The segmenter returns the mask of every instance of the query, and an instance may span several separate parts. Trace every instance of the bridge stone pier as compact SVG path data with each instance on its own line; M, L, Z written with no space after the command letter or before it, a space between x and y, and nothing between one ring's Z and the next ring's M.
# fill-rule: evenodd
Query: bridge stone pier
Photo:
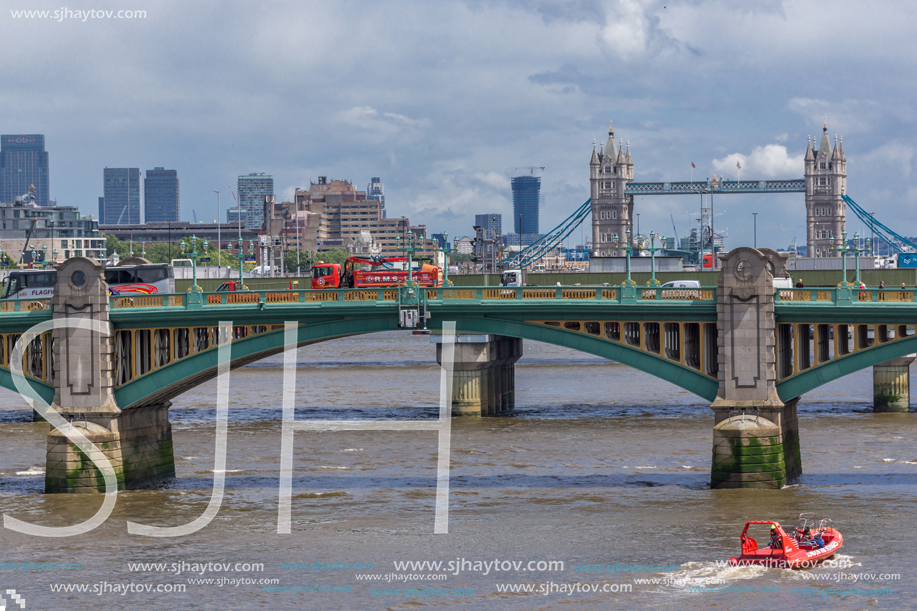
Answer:
M512 414L515 408L514 365L523 354L523 339L489 334L457 334L455 338L455 355L453 375L452 412L453 416L506 416ZM436 344L436 361L442 365L442 336L433 335L430 340Z
M873 366L874 404L874 412L908 412L910 404L910 366L917 356L914 354L894 359Z
M58 327L53 330L53 377L55 392L52 406L102 450L113 466L120 490L157 484L175 476L171 429L168 417L168 404L125 410L119 409L114 398L114 343L112 335L80 328ZM58 280L52 302L54 320L83 319L99 321L110 330L108 287L104 280L104 267L87 258L71 258L58 268ZM95 493L106 491L101 472L79 448L58 431L52 430L48 438L45 492Z
M715 420L711 486L715 488L781 488L802 474L796 410L797 397L785 403L779 398L776 386L776 327L773 276L785 274L786 259L773 250L742 247L720 256L723 265L717 292L718 368L718 394L711 407L715 412Z

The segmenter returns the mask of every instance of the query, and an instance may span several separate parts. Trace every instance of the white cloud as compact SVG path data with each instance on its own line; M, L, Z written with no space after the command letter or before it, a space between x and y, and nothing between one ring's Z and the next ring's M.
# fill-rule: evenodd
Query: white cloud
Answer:
M338 112L337 117L342 122L374 133L379 136L391 136L406 131L411 131L428 127L432 124L429 119L413 119L401 114L390 112L381 112L370 106L356 106L347 110Z
M749 154L733 153L722 158L713 160L711 165L714 171L725 175L729 178L734 177L738 169L736 163L741 163L741 175L753 178L797 178L802 176L804 172L804 154L791 156L784 145L770 144L757 147Z
M499 191L508 192L511 190L511 182L509 178L496 172L483 173L479 172L474 174L474 178L483 183Z
M605 50L624 59L629 59L642 53L647 48L649 37L649 24L645 11L644 3L637 0L612 0L606 3L606 22L598 35L599 41Z

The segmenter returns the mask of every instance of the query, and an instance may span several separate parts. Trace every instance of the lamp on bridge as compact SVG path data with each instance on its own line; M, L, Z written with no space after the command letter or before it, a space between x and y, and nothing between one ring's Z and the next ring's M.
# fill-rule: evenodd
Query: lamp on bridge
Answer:
M408 282L413 284L413 264L412 260L413 254L418 248L414 247L413 242L413 234L411 229L409 228L406 235L406 244L403 248L401 245L401 236L396 236L397 249L406 252L408 257L408 272L409 270Z
M238 240L238 254L234 255L230 253L228 256L238 259L239 263L239 286L237 290L244 290L243 269L243 262L246 255L243 252L243 241L240 236ZM253 242L250 240L249 247L250 252L253 252L254 246Z
M621 249L625 250L626 258L626 272L627 276L626 281L626 286L631 286L635 284L631 279L631 254L634 248L631 242L631 231L628 226L625 230L625 240L626 246L621 247L619 243L619 237L616 233L613 235L613 239L616 249Z
M848 252L855 254L855 285L857 289L860 285L859 254L863 252L869 252L871 245L869 237L866 240L866 248L859 248L859 232L854 233L854 240L856 245L848 248L846 238L847 233L844 229L842 232L842 247L833 246L831 250L841 252L843 257L842 268L843 281L839 286L844 287L848 286L846 279L846 258ZM832 243L836 240L832 234L829 238Z
M201 290L197 283L196 265L198 257L204 254L207 254L208 244L207 240L203 240L203 253L198 253L196 249L197 245L196 237L192 234L191 241L192 252L188 253L185 252L186 244L182 238L180 243L181 253L186 254L191 258L193 273L193 285L191 290L197 291Z
M655 277L655 253L660 250L664 250L665 237L661 235L658 236L661 242L661 247L654 247L655 240L657 236L654 231L651 231L650 236L650 247L642 249L651 252L651 279L648 283L649 286L654 287L660 286Z

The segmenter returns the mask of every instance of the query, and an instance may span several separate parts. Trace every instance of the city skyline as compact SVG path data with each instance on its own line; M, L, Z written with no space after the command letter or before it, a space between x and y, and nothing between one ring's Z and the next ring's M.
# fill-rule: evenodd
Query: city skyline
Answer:
M818 136L826 113L831 134L844 133L850 196L889 223L917 205L917 190L910 183L917 159L910 136L917 118L910 110L910 79L897 78L917 61L895 50L908 43L914 17L904 9L894 21L885 17L899 4L857 18L856 4L839 2L828 16L808 3L763 3L747 7L704 1L689 5L634 2L478 6L454 1L436 8L406 1L353 13L329 6L265 6L254 19L240 3L149 10L145 20L66 22L8 20L10 37L55 40L39 49L11 48L3 72L16 96L1 133L45 134L55 171L50 197L95 215L99 168L124 164L153 167L165 161L182 176L184 220L217 218L213 189L224 190L251 167L273 174L277 199L286 202L315 175L345 176L364 186L373 176L384 179L389 216L406 216L453 235L468 234L476 212L513 213L509 168L534 163L543 164L541 231L556 225L589 197L589 177L583 153L595 139L601 143L609 118L632 141L637 181L698 180L718 176L750 178L802 178L807 136ZM757 211L758 244L782 247L805 238L805 205L802 195L722 197L716 227L728 227L730 246L752 243L752 212ZM696 206L678 199L637 197L642 231L688 233ZM294 35L273 49L263 34L248 36L253 19L260 32L293 30L302 22L315 24L324 34L301 41ZM333 31L374 31L373 40L354 40L345 54L332 50ZM81 121L51 111L48 102L62 89L69 91L64 102ZM176 16L201 34L194 40L175 36L169 29ZM799 60L816 48L832 48L832 59L813 66ZM205 26L217 12L226 17L226 32ZM49 66L49 78L37 81L27 76ZM103 60L112 64L103 74L90 69ZM432 47L422 30L442 40ZM865 230L850 218L847 231ZM241 91L237 82L258 83Z

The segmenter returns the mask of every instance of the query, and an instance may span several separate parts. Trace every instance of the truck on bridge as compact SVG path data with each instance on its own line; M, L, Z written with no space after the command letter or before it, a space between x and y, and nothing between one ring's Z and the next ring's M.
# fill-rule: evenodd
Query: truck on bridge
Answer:
M349 257L344 264L318 262L313 265L311 285L312 289L369 288L392 287L401 285L408 280L410 272L406 269L395 268L394 263L402 267L410 260L406 257ZM442 271L439 267L423 263L421 268L413 270L413 278L421 287L433 287L442 285Z

